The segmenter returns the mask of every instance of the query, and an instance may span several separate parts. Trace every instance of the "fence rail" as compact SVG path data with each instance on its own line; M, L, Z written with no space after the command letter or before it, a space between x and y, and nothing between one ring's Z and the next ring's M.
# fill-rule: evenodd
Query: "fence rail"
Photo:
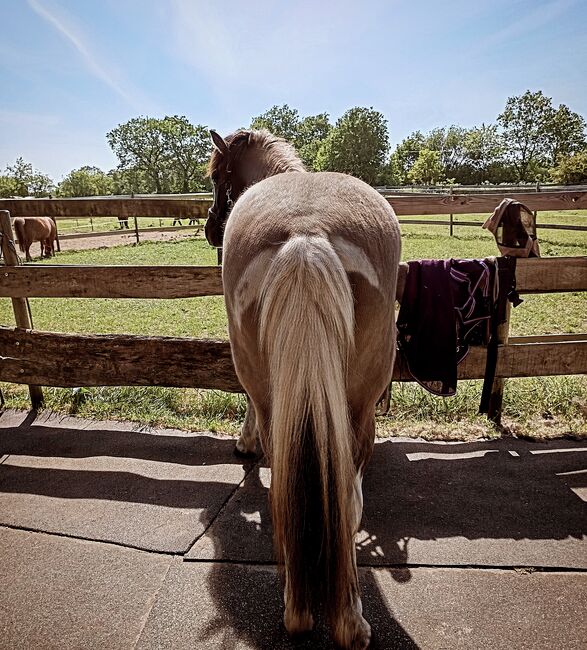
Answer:
M124 217L164 217L205 218L212 199L200 196L192 199L180 198L161 198L154 196L147 198L124 198L36 199L8 199L0 200L0 210L8 210L12 217L45 216L60 218L71 218L107 216ZM401 195L385 196L399 216L487 213L491 213L503 198L512 198L522 202L534 211L580 210L587 209L587 190L571 190L573 191L496 193L488 194Z

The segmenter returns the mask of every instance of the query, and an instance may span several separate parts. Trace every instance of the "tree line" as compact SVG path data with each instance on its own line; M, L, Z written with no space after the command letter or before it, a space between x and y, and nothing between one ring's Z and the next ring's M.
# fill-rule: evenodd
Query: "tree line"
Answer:
M564 184L587 183L587 143L585 118L564 105L554 106L552 100L541 92L528 91L519 96L510 97L494 123L467 128L454 125L434 129L427 133L415 131L405 138L390 152L388 128L383 114L371 108L355 107L347 111L333 124L327 113L302 117L297 110L286 105L274 106L251 121L250 128L265 128L292 143L308 168L314 171L337 171L352 174L373 185L517 183L553 181ZM108 143L119 160L118 167L107 172L91 165L73 170L57 184L20 157L0 175L0 196L60 196L64 197L143 193L185 193L210 190L210 182L206 175L206 167L211 151L208 127L193 125L185 116L167 116L163 118L137 117L117 126L106 135Z

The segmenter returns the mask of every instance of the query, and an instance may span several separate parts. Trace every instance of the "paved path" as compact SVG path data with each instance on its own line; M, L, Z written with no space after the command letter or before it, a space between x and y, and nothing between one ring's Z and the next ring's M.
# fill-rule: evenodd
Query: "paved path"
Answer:
M322 624L309 641L292 645L282 629L279 579L271 557L271 532L266 503L270 472L263 463L243 462L233 456L233 439L175 431L137 430L123 423L97 422L43 415L34 420L23 413L5 412L0 418L0 648L214 649L332 648ZM559 441L532 443L515 439L448 444L396 439L377 443L365 481L365 514L357 541L365 615L375 630L374 648L445 649L586 648L587 631L587 443Z

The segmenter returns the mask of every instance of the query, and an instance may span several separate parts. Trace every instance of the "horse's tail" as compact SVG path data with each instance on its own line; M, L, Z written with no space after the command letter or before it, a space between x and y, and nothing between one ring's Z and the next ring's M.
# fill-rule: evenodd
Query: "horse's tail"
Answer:
M24 253L26 251L25 236L25 222L23 218L16 218L13 222L13 226L18 240L18 244L20 251Z
M275 549L279 559L287 565L286 592L292 600L286 608L300 615L321 600L331 616L348 604L356 583L354 538L356 519L351 501L355 477L352 440L346 388L348 359L354 345L354 301L347 275L334 249L326 238L317 236L295 236L287 241L275 256L262 287L260 314L260 342L270 370L271 416L269 441L272 473L271 502Z

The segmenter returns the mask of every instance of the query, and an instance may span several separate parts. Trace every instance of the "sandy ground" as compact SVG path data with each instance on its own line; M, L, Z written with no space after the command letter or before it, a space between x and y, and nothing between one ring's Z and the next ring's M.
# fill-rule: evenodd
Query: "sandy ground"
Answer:
M110 235L102 237L94 237L67 239L60 240L61 251L67 251L84 250L113 247L123 245L132 245L136 243L136 237L133 230L121 231L119 235ZM163 232L152 232L140 231L139 236L141 242L148 241L169 241L189 238L194 236L194 229Z

